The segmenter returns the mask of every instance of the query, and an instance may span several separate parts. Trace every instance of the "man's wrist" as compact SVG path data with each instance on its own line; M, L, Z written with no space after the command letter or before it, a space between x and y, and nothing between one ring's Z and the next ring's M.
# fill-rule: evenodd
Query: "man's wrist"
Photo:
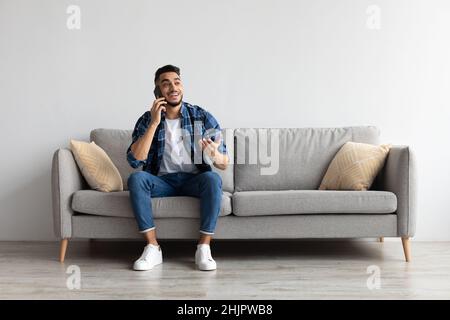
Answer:
M158 127L159 123L157 123L151 122L149 126L149 128L156 129Z

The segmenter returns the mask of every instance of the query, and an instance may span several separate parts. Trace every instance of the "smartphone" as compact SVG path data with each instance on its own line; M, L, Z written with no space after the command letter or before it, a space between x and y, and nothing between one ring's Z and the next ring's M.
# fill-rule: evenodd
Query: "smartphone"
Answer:
M156 99L163 97L161 92L159 88L159 86L155 86L154 92L155 98L158 98ZM160 114L165 115L165 112L163 111L160 112L162 113Z
M160 90L159 86L155 86L154 93L154 94L157 99L162 97L162 94Z

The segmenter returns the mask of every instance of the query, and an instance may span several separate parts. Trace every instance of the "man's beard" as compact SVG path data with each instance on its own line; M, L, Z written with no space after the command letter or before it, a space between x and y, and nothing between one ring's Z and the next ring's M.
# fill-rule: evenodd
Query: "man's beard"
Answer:
M170 107L175 107L179 105L181 103L183 96L184 95L181 95L179 101L175 103L171 102L166 99L167 105L172 106Z

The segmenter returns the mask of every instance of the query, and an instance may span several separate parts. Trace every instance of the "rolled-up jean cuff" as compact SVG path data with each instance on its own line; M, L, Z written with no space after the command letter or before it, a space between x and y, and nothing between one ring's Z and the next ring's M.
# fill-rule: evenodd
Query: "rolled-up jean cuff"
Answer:
M149 228L142 231L138 231L141 233L145 233L154 229L156 228L154 227L150 228Z
M212 235L215 233L213 232L208 232L201 230L200 229L200 233L206 234L208 235Z

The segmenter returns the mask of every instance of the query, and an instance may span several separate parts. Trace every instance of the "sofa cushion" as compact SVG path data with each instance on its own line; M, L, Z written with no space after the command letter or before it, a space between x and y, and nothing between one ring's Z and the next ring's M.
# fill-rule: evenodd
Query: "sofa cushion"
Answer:
M136 171L142 170L142 168L134 169L130 166L127 160L126 153L128 147L131 142L131 130L107 129L96 129L91 131L90 136L90 141L93 141L105 151L119 171L122 179L124 190L128 190L127 181L130 174Z
M105 192L122 191L123 189L123 183L119 172L104 150L93 142L78 141L71 138L70 143L71 150L78 166L84 178L92 189Z
M130 201L128 191L105 193L93 190L81 190L74 193L72 201L72 208L75 212L95 215L117 217L126 217L135 218ZM199 218L200 214L200 202L198 198L182 196L178 197L170 197L152 198L151 200L154 218L171 218L175 217L184 218ZM227 192L223 192L220 216L230 215L231 211L231 194Z
M391 145L382 145L378 146L370 144L351 142L347 142L338 152L330 164L318 190L368 190L371 186L375 178L383 167Z
M94 142L99 146L108 154L112 161L119 171L123 181L124 190L128 190L127 180L131 173L142 170L142 167L134 170L129 164L126 157L126 152L132 140L132 130L106 129L93 129L90 134L90 140ZM224 191L230 192L234 192L234 170L232 162L225 170L221 170L212 166L212 170L218 173L222 179L222 187ZM234 130L223 128L222 131L222 136L227 147L227 149L230 159L233 160L234 156Z
M271 215L294 214L334 214L338 213L347 214L386 214L395 212L397 208L397 199L395 193L384 191L335 191L329 190L325 191L315 190L283 190L281 191L246 191L234 193L232 197L233 205L233 214L240 216L252 216Z
M338 151L346 142L350 141L373 144L378 144L379 130L372 126L360 126L358 127L326 128L286 128L282 129L272 128L241 128L235 130L236 147L235 164L235 191L272 190L317 190L328 166ZM267 154L274 158L267 160L263 156ZM257 155L256 160L251 157Z

